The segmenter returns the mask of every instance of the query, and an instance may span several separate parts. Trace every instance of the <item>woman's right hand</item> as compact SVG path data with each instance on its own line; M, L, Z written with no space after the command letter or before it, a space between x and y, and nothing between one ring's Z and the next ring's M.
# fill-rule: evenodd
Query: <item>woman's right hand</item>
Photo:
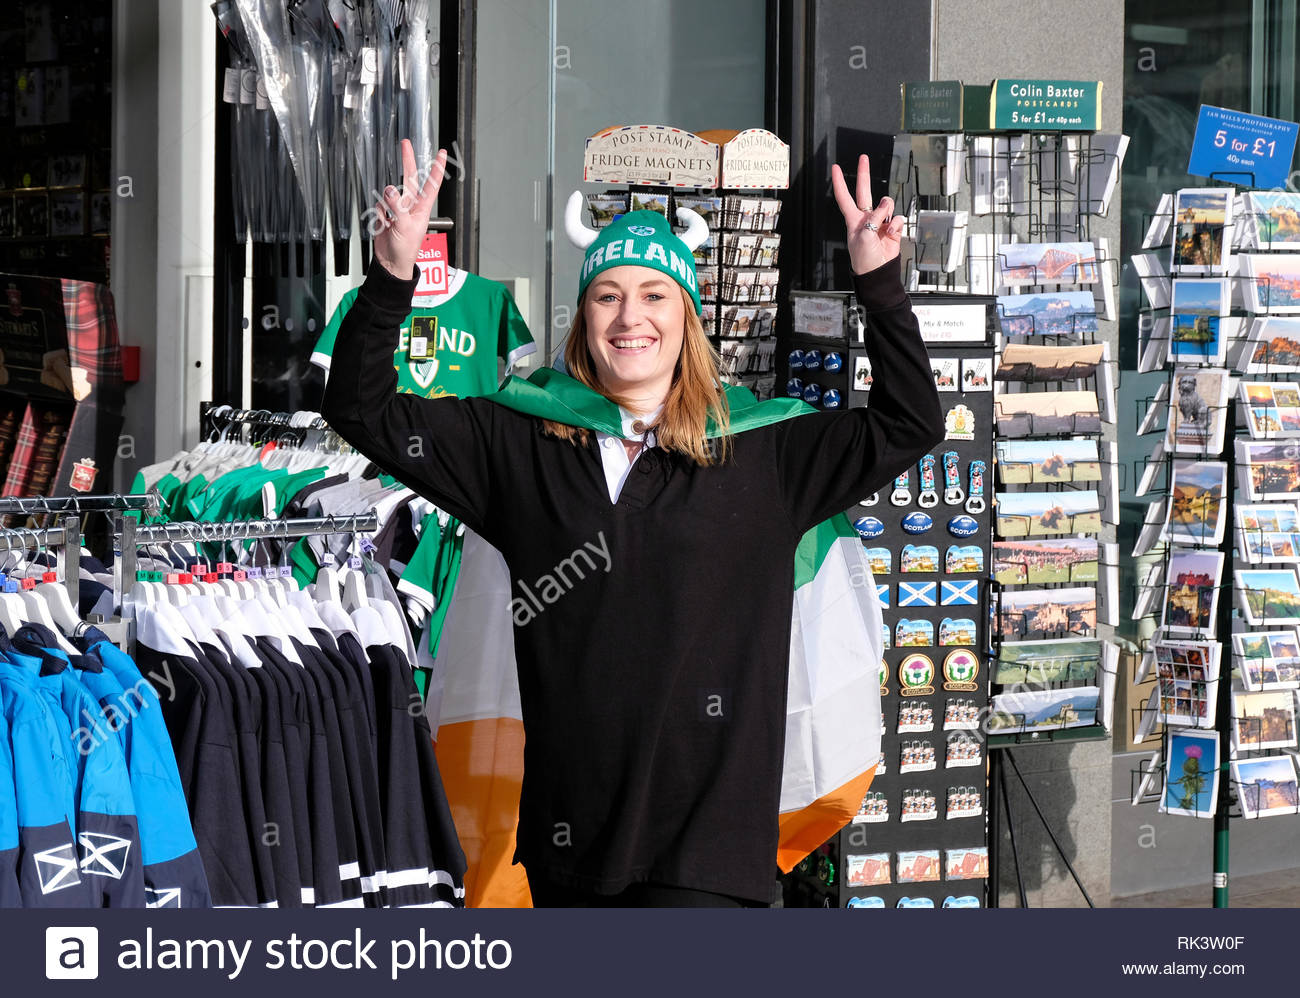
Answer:
M383 200L375 205L375 220L372 227L375 257L392 275L402 280L411 280L418 256L446 169L447 154L445 149L440 149L424 183L420 187L413 147L409 140L404 139L401 144L403 171L402 189L389 185L384 191Z

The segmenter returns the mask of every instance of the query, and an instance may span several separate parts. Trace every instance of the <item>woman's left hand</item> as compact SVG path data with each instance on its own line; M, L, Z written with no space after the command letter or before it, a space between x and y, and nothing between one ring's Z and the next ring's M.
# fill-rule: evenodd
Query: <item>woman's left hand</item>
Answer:
M900 242L906 219L893 216L894 202L887 196L873 209L870 187L869 159L865 154L859 157L856 181L857 199L850 196L843 172L837 163L832 165L832 183L835 199L845 220L847 231L847 245L853 272L857 275L865 274L898 257L900 250Z

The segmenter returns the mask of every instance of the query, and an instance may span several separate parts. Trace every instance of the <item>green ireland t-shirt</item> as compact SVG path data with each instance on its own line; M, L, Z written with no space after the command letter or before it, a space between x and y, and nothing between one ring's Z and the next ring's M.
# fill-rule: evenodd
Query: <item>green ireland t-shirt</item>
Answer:
M398 373L398 391L430 398L444 396L473 397L493 393L499 386L497 358L504 360L507 370L521 358L537 350L532 335L505 286L462 270L454 270L447 294L414 298L412 311L401 327L400 341L394 354L394 365ZM344 295L314 349L311 361L328 371L339 326L359 291L353 288ZM412 316L426 316L436 321L430 360L410 361L408 353Z

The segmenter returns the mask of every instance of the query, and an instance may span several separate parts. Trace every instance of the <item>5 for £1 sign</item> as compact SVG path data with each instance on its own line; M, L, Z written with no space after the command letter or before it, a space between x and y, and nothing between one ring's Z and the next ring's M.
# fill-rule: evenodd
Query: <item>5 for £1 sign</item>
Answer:
M1189 175L1214 178L1235 184L1263 189L1286 187L1300 124L1213 106L1201 105L1188 168Z

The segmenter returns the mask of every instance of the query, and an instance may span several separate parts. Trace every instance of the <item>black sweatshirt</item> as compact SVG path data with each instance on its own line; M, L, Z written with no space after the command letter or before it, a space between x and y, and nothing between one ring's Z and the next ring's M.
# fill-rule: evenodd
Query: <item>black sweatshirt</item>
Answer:
M886 485L943 437L943 422L928 357L894 261L856 280L856 295L868 314L867 348L875 376L869 408L804 415L738 434L726 465L702 468L659 447L647 448L635 463L617 503L611 503L594 433L585 448L543 434L540 420L481 398L399 396L391 355L415 287L374 264L339 332L322 411L334 429L379 467L465 522L501 551L509 568L514 596L541 609L514 632L526 745L517 853L531 877L608 894L645 880L765 901L770 898L777 846L795 550L803 532ZM538 581L561 573L565 590L540 603Z

